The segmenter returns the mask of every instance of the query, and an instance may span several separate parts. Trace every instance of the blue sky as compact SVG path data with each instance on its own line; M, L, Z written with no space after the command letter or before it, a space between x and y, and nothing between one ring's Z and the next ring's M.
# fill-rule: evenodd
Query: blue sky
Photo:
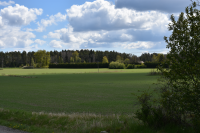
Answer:
M185 8L191 4L191 0L86 0L12 0L0 1L0 51L8 52L9 51L36 51L42 49L49 51L54 50L60 51L67 49L74 50L87 49L100 50L105 51L105 50L122 52L134 54L138 56L145 52L153 53L153 52L166 54L169 50L166 47L163 37L165 36L169 37L172 32L167 29L170 22L170 15L174 14L176 20L181 12L185 12Z

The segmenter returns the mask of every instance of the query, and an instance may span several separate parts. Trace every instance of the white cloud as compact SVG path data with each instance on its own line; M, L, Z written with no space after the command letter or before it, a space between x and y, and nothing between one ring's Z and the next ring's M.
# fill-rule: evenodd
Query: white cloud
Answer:
M46 39L47 37L47 35L43 35L43 38Z
M122 9L116 9L114 5L107 1L103 0L97 0L93 2L87 2L82 5L76 6L78 5L74 5L69 9L65 11L67 11L68 19L70 24L74 29L74 31L90 31L107 30L111 30L128 29L132 28L137 29L152 29L152 27L158 27L166 25L169 22L168 15L156 11L148 12L149 11L144 12L140 12L133 10L124 8Z
M21 6L17 4L14 7L10 6L9 6L5 8L1 9L0 14L0 47L3 48L25 49L28 48L32 47L31 45L35 42L41 44L44 42L41 40L37 40L37 38L34 42L32 39L36 37L31 31L33 30L29 28L26 29L26 31L22 30L21 31L22 26L30 24L30 22L35 21L35 20L37 17L37 15L41 15L42 13L42 9L28 8L24 6Z
M125 49L136 49L140 48L145 49L149 49L155 46L156 44L152 42L144 42L138 41L140 42L125 44L120 45Z
M52 38L60 39L60 35L61 37L60 33L57 33L49 32L48 35L51 39Z
M0 40L0 48L4 48L5 46L4 42Z
M0 15L0 28L3 27L2 17Z
M36 20L37 16L37 15L41 15L43 11L42 9L38 9L34 8L28 9L27 7L18 5L17 3L15 7L9 6L3 9L1 9L1 16L4 23L5 24L12 26L21 26L30 24L30 22Z
M50 47L55 48L62 48L62 45L61 45L63 42L55 40L53 40L49 43Z
M50 19L42 19L40 23L38 21L37 25L38 23L38 28L35 30L38 32L43 32L47 26L49 26L53 24L56 24L56 22L60 22L66 20L66 15L62 15L61 13L57 13L56 15L52 15L48 18Z
M46 43L47 42L39 39L36 39L34 42L38 44L42 45Z
M1 30L0 35L0 40L5 44L7 44L3 46L6 48L10 48L15 47L15 48L20 47L18 48L26 47L33 43L34 41L31 40L31 38L35 38L35 35L33 33L29 32L20 31L20 28L16 27L7 27L7 28L3 30L3 29Z
M39 50L39 49L38 45L30 45L32 46L28 46L24 48L15 48L14 52L15 51L21 51L19 52L26 51L27 52L32 51Z
M1 2L0 0L0 6L8 6L12 4L15 4L15 2L13 1L6 2L6 1Z

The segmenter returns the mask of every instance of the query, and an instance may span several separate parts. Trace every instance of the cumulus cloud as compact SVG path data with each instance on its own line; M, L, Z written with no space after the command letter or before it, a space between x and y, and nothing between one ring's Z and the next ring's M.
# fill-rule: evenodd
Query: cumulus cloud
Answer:
M38 24L38 29L37 27L36 31L40 32L44 31L46 27L52 25L52 24L56 24L56 22L60 22L66 20L66 15L62 15L61 13L57 13L56 15L52 15L48 18L50 19L42 19L41 22L36 23Z
M1 2L0 0L0 6L8 6L14 4L16 3L13 1L6 2L6 1Z
M163 36L170 35L167 28L170 21L168 15L157 11L145 12L141 12L130 9L122 8L124 9L116 9L114 5L108 1L102 0L97 0L93 2L87 2L82 5L74 5L69 9L67 11L66 9L69 23L68 28L63 28L59 30L55 30L54 32L49 32L47 36L50 38L54 38L60 41L53 41L51 46L65 47L66 46L71 47L67 44L75 45L80 48L96 48L100 47L109 48L119 46L125 49L149 49L153 48L158 47L162 44L158 43L163 41Z
M3 48L5 46L4 42L0 40L0 48Z
M26 47L33 43L33 42L35 42L30 39L35 38L35 35L33 33L29 32L26 31L26 32L20 30L20 28L16 27L8 27L4 30L1 30L0 35L0 40L4 43L2 44L7 44L3 46L9 48L15 47L15 48L19 47L18 48Z
M30 22L36 20L37 16L37 15L41 15L43 11L42 9L38 9L34 8L28 9L27 7L18 5L17 3L14 7L10 6L6 7L7 8L1 9L0 15L1 13L2 21L6 24L12 26L21 26L30 24Z
M39 39L36 39L34 42L38 44L42 45L46 43L47 42Z
M68 20L70 24L74 29L74 31L78 32L79 31L89 31L108 30L112 30L127 29L131 28L138 29L150 29L154 26L158 24L158 26L162 26L167 24L168 22L168 16L169 15L154 11L150 12L146 11L147 12L140 12L133 10L124 8L122 9L117 9L114 7L116 6L111 3L107 1L103 0L97 0L93 2L87 2L82 5L74 5L69 9L67 10Z
M127 44L125 44L120 45L125 49L139 49L137 48L148 49L154 47L156 44L152 42L146 41L148 42L141 41L136 42Z
M51 46L49 47L56 48L62 48L62 45L60 45L64 43L63 42L55 40L52 40L49 45Z
M23 49L30 48L33 43L43 44L44 43L42 40L36 39L34 42L33 39L37 36L31 32L32 30L31 29L27 29L26 31L21 30L22 26L30 24L30 22L34 21L37 19L37 15L41 15L42 13L42 9L28 8L24 6L21 6L17 4L14 7L10 6L1 9L0 14L0 30L1 28L0 37L0 47L2 48L6 48Z
M152 10L161 12L170 13L176 13L185 12L185 7L189 6L192 2L189 0L116 0L115 3L115 7L118 8L126 8L133 9L139 11L147 11Z

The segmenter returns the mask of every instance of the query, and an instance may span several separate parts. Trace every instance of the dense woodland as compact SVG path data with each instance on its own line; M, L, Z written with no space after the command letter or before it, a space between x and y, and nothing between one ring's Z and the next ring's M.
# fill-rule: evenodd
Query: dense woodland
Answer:
M134 64L138 63L141 61L145 62L150 61L150 62L154 60L155 56L159 55L156 53L151 54L147 53L142 54L140 57L135 56L137 55L124 53L119 53L115 51L104 51L84 50L75 50L79 53L78 54L80 61L78 62L102 62L103 57L106 56L109 62L113 61L117 61L116 60L118 54L121 58L121 60L124 60L128 58L130 62L128 63ZM23 52L16 51L14 52L0 52L0 65L2 68L2 64L3 62L3 67L18 67L28 65L29 66L33 65L31 63L32 58L35 62L36 60L36 59L34 55L35 53L34 51L30 52L23 51ZM71 50L65 50L59 51L61 52L54 50L56 51L50 51L50 63L69 63L72 61L70 60L75 51Z

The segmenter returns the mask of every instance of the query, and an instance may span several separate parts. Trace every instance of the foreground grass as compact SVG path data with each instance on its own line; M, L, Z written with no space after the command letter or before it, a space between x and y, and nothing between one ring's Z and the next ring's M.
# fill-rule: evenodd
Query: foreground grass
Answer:
M82 113L66 114L62 113L58 114L52 113L45 113L39 112L41 113L27 112L22 111L10 110L0 109L0 124L3 125L16 129L17 129L34 133L70 133L100 133L101 131L105 131L109 133L131 133L135 132L140 133L178 133L176 132L185 133L189 133L187 132L194 133L193 129L189 128L180 127L171 125L167 125L163 128L158 130L153 129L140 123L138 120L133 118L133 115L115 115L117 114L109 115L101 115Z

